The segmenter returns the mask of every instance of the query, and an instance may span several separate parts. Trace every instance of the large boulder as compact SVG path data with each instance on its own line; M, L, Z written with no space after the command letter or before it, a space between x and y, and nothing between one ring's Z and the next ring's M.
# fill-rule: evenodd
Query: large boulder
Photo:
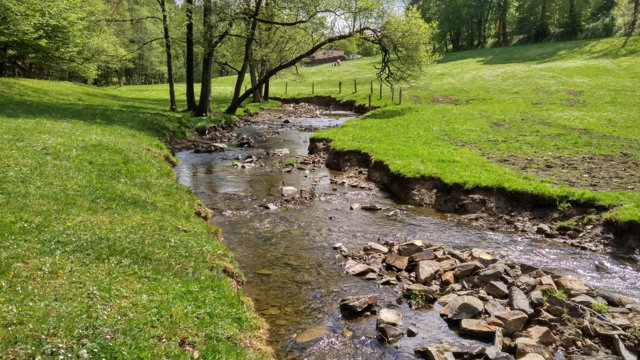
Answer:
M498 325L489 323L485 320L481 319L463 319L461 322L460 332L464 334L472 335L478 337L485 338L489 339L494 337L496 330L501 329Z
M525 312L528 315L533 315L534 311L530 304L529 300L522 290L515 286L512 286L509 291L509 304L511 308Z
M473 296L466 295L454 298L441 310L440 315L450 320L458 320L472 318L484 310L484 305L482 301Z
M485 290L488 294L493 296L497 298L503 298L507 296L509 292L507 285L505 284L501 281L491 281L486 285Z
M556 338L549 329L549 328L541 326L534 326L527 329L526 332L529 337L538 343L545 345L551 345L556 342Z
M461 279L466 277L470 275L474 272L479 269L484 268L484 266L477 262L473 261L474 262L466 262L461 264L455 269L454 274L456 278Z
M378 338L381 342L390 343L396 342L404 336L404 332L398 328L391 325L385 324L378 327Z
M340 306L341 310L345 311L349 311L359 313L365 310L371 306L377 304L378 300L378 294L370 294L359 296L352 296L345 298L340 301Z
M386 325L397 326L402 325L403 320L403 316L399 311L387 308L384 308L379 311L377 315L377 319L376 320L377 326Z
M481 287L486 286L489 282L494 281L499 281L503 275L505 270L505 267L503 263L499 262L498 263L492 264L477 273L474 280L474 284Z
M421 240L412 240L398 245L398 251L399 255L406 256L410 256L420 252L423 251L423 244Z
M571 296L576 296L590 292L591 290L582 280L569 276L560 276L555 280L555 284L559 287L558 288L564 291Z
M425 261L420 261L416 267L416 281L422 284L429 283L434 280L437 273L440 269L439 263L435 261L429 260L423 260Z
M385 259L385 263L397 269L402 271L403 270L407 267L409 258L408 257L394 254L388 254Z
M509 336L516 332L521 331L528 320L528 316L524 312L517 310L513 310L515 311L509 311L495 316L503 322L504 326L503 335Z

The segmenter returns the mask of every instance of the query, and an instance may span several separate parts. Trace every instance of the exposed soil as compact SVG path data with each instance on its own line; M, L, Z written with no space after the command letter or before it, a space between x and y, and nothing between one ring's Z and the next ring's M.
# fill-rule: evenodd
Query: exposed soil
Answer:
M540 159L535 159L512 154L505 158L489 154L483 155L492 160L506 165L537 177L550 179L556 185L568 185L572 187L598 191L623 190L636 191L640 190L640 162L634 160L631 154L623 152L616 155L593 154L570 157L555 155L550 155Z
M344 171L349 169L360 168L367 171L351 171L350 174L360 174L363 180L367 178L396 196L402 201L414 205L429 206L442 213L461 215L453 218L462 223L509 233L518 233L533 237L547 237L587 250L612 253L635 263L640 263L640 223L622 225L603 220L602 214L608 209L602 206L573 202L566 204L563 211L558 210L558 205L555 199L533 194L478 187L473 189L466 189L458 184L447 184L437 178L428 177L410 178L392 172L384 163L373 161L368 154L357 151L338 151L332 148L329 142L312 138L309 149L310 153L327 152L326 166L330 169ZM571 225L555 226L559 223L570 221Z
M431 103L438 104L443 104L462 105L466 105L470 102L467 100L461 100L458 96L452 95L448 96L433 96L431 99Z

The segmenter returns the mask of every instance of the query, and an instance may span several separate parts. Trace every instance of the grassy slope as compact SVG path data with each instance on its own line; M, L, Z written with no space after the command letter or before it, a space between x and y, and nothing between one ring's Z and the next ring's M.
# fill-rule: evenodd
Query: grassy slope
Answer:
M335 147L342 149L360 149L387 163L392 170L411 176L437 176L450 183L460 183L470 186L487 186L552 195L561 199L572 198L618 206L608 215L620 221L640 220L640 193L629 191L596 192L551 185L551 179L540 179L488 160L481 154L490 154L497 158L516 156L542 158L550 154L568 156L593 153L614 155L624 151L632 154L635 160L639 161L640 122L638 118L640 101L640 37L632 37L623 49L624 38L552 43L496 49L490 49L449 54L416 78L414 84L404 85L404 104L391 105L387 88L383 101L378 100L376 83L373 105L387 105L365 118L351 121L339 128L319 132L314 136L331 138ZM298 76L290 72L271 84L274 95L282 94L285 80L289 82L289 95L300 96L309 95L312 81L316 83L316 94L326 94L366 102L375 59L364 59L344 63L339 67L321 66L302 70ZM453 103L432 103L433 96L457 96ZM583 100L585 105L570 106L566 99ZM344 81L342 96L337 96L337 82ZM360 91L353 95L353 79L358 79ZM576 99L566 92L575 90L583 94Z
M2 243L0 255L0 358L75 357L88 353L93 358L172 358L192 358L179 345L181 339L194 343L201 357L226 359L252 357L245 347L259 324L242 294L233 289L222 269L235 269L230 252L217 238L213 228L193 214L197 201L188 189L176 183L174 172L166 160L170 155L158 137L182 131L196 119L168 113L165 87L127 87L119 89L99 89L66 83L7 79L0 79L0 236Z

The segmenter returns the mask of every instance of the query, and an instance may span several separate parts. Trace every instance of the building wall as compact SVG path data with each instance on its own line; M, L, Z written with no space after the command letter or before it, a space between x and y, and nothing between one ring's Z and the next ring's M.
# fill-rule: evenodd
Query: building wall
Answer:
M313 54L314 59L323 59L328 58L339 57L344 55L344 51L343 50L333 49L325 49L317 51L314 55Z

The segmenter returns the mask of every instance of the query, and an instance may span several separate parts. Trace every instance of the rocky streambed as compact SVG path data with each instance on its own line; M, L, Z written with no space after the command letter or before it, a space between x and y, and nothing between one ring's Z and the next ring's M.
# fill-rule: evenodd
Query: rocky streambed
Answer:
M479 249L460 251L437 244L414 240L401 243L391 241L367 243L360 252L351 252L341 243L333 245L347 261L343 264L345 272L393 289L398 294L397 303L407 302L416 312L415 317L419 318L422 307L433 312L432 304L436 302L443 307L438 314L461 335L489 342L491 344L476 344L463 341L426 344L414 347L415 356L431 359L444 360L457 358L472 359L525 359L529 360L560 359L637 359L630 349L637 353L640 349L640 304L631 298L593 289L576 277L557 275L529 264L518 264L502 261ZM378 294L372 293L343 298L339 306L347 316L375 316L379 342L389 344L395 343L405 335L414 337L420 334L416 328L405 325L402 313L392 308L377 308Z
M503 356L522 355L529 344L531 357L575 356L618 356L614 336L631 351L636 351L637 307L627 298L640 298L640 275L637 268L611 255L581 250L543 237L498 232L482 227L465 226L453 215L444 215L428 207L399 203L370 180L366 169L352 167L339 172L326 169L327 153L308 154L309 134L316 129L341 124L354 114L304 106L299 114L296 105L286 112L249 116L232 131L209 128L189 146L176 149L180 164L176 169L179 182L190 187L213 214L211 222L222 228L222 233L246 277L244 291L254 300L257 311L270 325L270 343L279 358L340 359L409 359L434 353L443 358L479 358L493 353ZM579 293L568 289L565 276L571 276L587 283ZM510 297L529 303L532 313L516 307ZM522 327L511 334L512 320L522 322ZM589 305L593 299L599 312ZM471 315L466 309L480 310Z

